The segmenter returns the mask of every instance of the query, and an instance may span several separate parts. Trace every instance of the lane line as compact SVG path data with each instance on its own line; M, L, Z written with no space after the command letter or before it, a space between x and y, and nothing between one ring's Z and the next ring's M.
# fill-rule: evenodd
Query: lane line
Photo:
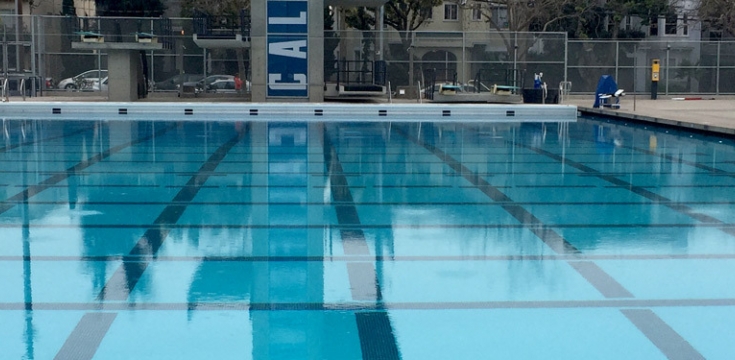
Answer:
M384 311L378 312L359 312L355 314L363 360L399 360L401 357L397 345L388 313Z
M53 360L92 360L99 346L117 315L116 313L86 313L79 322Z
M442 160L457 173L463 177L494 201L503 202L502 208L532 232L551 248L555 252L560 254L579 253L579 250L560 235L553 229L545 225L531 213L521 206L515 203L506 195L482 177L483 175L475 173L454 158L435 146L415 137L411 136L402 129L396 126L391 129L405 138L415 144L424 148L435 155Z
M0 154L16 148L24 146L31 145L41 142L49 141L58 139L65 138L85 132L91 130L95 129L95 125L77 130L72 132L50 137L44 138L35 139L11 145L0 147ZM34 151L25 152L21 151L21 153L25 153L34 154L40 152ZM8 160L1 160L4 161L10 161ZM43 155L43 152L39 153Z
M102 301L112 300L117 302L126 300L135 287L151 261L134 261L125 261L135 256L154 256L162 245L175 223L180 219L188 204L196 195L214 170L233 147L243 138L244 134L240 133L236 135L217 149L201 167L199 172L193 175L172 200L172 204L168 205L160 214L139 240L130 252L131 257L124 258L122 263L113 274L101 291L97 298Z
M4 213L15 206L18 203L23 202L30 198L62 181L83 171L89 167L128 147L148 141L164 134L177 126L173 125L158 130L154 133L127 143L115 146L97 154L69 168L62 172L58 172L38 184L30 186L24 190L8 198L0 204L0 214Z
M694 347L650 309L622 309L621 312L670 360L690 360L705 359Z
M331 194L335 203L333 205L336 211L338 222L341 225L354 226L358 228L352 230L342 229L340 231L345 254L352 255L362 255L370 253L364 234L357 210L351 193L350 188L335 148L331 142L325 126L323 139L324 156L325 164L331 186Z
M346 264L347 267L351 293L353 300L362 301L374 301L381 300L382 296L378 281L373 263L365 262L350 262Z
M340 229L345 255L369 255L370 253L355 204L346 178L336 150L331 141L326 127L324 126L323 145L325 164L330 180L332 197L335 202L340 202L333 204L337 213L339 225L357 226L353 230ZM397 342L390 320L386 311L355 313L363 360L396 360L400 359ZM351 293L353 300L362 301L378 304L382 303L382 294L377 262L373 258L370 262L356 263L348 263L347 267Z
M634 296L618 282L593 262L589 261L569 261L568 263L602 294L607 298L633 298Z

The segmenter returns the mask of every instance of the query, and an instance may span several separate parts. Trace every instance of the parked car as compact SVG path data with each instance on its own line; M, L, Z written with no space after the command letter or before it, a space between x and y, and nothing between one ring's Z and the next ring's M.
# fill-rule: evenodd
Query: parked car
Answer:
M203 79L203 75L199 74L177 74L177 75L161 81L154 83L153 88L154 91L173 91L178 90L181 84L189 82L198 82Z
M234 78L230 79L217 80L210 84L208 90L209 92L222 93L236 93L237 91L235 86L235 82ZM243 83L244 91L250 91L250 82L246 80Z
M108 81L109 77L104 77L101 82L101 86L99 81L98 79L94 79L89 90L107 92L108 90Z
M100 78L104 78L108 76L108 70L99 70L98 69L86 71L73 77L64 79L58 82L57 87L59 89L71 90L78 89L90 89L95 81L99 82Z
M196 90L197 93L207 92L211 92L214 90L210 88L212 83L219 80L230 80L234 82L234 76L230 75L211 75L201 80L197 83ZM233 87L234 90L234 84Z

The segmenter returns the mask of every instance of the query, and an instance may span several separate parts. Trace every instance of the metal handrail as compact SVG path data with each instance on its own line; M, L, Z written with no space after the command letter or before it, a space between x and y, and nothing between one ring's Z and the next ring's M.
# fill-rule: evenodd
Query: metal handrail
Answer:
M392 103L392 95L391 84L389 80L388 83L388 93L389 103Z
M26 91L25 86L25 82L26 78L22 78L19 87L21 92L23 101L27 100L26 99L26 94L25 96Z
M419 81L418 80L417 85L418 103L422 103L421 85L421 82Z
M7 90L8 84L8 79L6 78L5 77L2 81L2 92L1 94L2 102L7 102L9 101L8 92L8 88Z

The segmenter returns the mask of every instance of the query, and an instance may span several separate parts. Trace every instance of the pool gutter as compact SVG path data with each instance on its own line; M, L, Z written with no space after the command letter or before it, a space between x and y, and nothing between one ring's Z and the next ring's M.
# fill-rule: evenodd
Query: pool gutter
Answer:
M411 121L512 122L574 122L578 114L576 105L495 104L346 104L324 103L200 103L72 102L12 102L0 104L0 117L6 119L61 119L84 120L151 120L154 116L157 120L234 121Z

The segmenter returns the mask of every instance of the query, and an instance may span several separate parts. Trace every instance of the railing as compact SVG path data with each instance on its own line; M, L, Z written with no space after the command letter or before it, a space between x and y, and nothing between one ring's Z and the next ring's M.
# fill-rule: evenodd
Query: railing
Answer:
M9 79L6 78L2 79L2 91L1 96L2 102L7 102L9 101L8 90L8 80Z
M392 95L391 84L389 80L388 83L388 90L387 88L388 93L389 103L392 103Z
M26 93L25 84L26 78L22 78L20 81L19 89L22 95L22 98L24 102L26 99Z
M244 41L250 39L251 17L249 11L244 9L239 12L239 17L222 15L217 16L198 11L194 13L193 24L194 31L200 38L233 38L239 33Z

